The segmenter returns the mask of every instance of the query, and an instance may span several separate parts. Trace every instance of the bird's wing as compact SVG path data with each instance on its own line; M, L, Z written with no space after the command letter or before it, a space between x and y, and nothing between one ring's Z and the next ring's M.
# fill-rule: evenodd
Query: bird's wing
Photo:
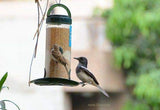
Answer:
M93 74L85 67L84 66L80 66L80 69L84 72L89 76L92 78L93 78L93 79L98 86L99 84L97 80Z
M58 51L54 51L56 50L52 51L52 54L55 59L59 62L64 65L67 65L67 62L63 55Z
M67 62L64 56L60 55L62 56L59 58L59 60L63 65L67 65Z

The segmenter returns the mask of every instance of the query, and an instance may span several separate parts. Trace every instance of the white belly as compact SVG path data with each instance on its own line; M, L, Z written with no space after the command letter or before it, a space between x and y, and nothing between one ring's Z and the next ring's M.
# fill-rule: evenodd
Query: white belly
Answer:
M56 58L53 56L52 55L52 59L57 62L58 62Z
M78 78L82 81L90 84L94 83L93 79L87 75L83 72L79 72L81 73L77 73Z

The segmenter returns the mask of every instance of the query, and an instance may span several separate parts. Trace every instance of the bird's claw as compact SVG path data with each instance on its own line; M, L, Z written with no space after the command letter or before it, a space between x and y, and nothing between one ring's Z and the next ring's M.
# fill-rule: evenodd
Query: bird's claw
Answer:
M82 83L82 87L83 87L87 84L84 83L83 85Z
M84 82L80 82L80 85L81 83L83 88L86 84Z

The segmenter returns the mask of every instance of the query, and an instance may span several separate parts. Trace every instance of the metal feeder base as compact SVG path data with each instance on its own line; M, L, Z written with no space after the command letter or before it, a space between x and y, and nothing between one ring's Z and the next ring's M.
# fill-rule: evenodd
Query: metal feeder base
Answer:
M61 86L78 86L79 84L80 83L72 80L61 78L39 78L41 79L36 79L29 82L32 83L33 83L37 85L44 86L58 85Z

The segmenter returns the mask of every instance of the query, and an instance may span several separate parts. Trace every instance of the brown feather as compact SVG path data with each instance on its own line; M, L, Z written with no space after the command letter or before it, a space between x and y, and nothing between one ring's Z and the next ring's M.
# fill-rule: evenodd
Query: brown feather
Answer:
M67 66L67 62L65 58L61 52L59 50L59 46L56 44L54 44L52 50L51 51L52 57L53 55L53 60L63 65L65 68L67 72L68 74L69 72Z
M67 65L67 61L66 60L59 50L59 46L55 44L53 46L53 51L50 52L52 52L52 56L56 59L55 60L65 66Z

